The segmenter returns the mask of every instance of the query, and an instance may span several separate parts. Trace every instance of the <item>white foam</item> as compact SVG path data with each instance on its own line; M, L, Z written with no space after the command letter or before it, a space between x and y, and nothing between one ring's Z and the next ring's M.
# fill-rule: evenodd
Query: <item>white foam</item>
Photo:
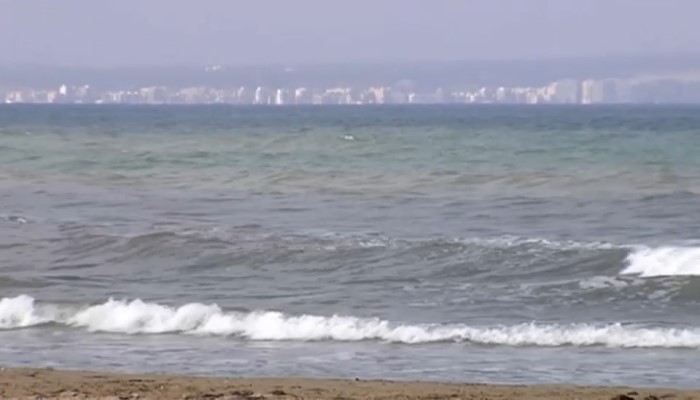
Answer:
M542 238L531 238L507 235L491 238L465 238L453 239L454 242L459 243L477 245L488 247L502 248L506 248L532 245L552 250L605 250L623 248L627 246L621 246L606 242L581 242L570 240L559 241Z
M135 334L175 333L200 335L232 336L249 340L280 341L290 340L301 341L354 341L371 340L410 344L438 342L471 342L481 344L517 346L591 346L596 345L612 347L673 347L700 348L700 329L645 328L618 324L599 325L577 324L569 325L547 324L522 324L507 326L476 327L460 324L439 325L431 324L399 324L379 319L335 315L330 317L309 315L291 316L278 312L226 313L217 306L193 303L178 307L173 307L140 301L110 300L102 304L78 309L70 309L53 305L37 305L32 297L22 296L0 299L0 329L21 328L51 322L94 332L105 332Z
M642 247L635 249L629 254L626 260L628 265L622 272L622 274L635 274L645 277L674 276L687 276L700 275L700 247L680 247L666 246L654 248Z
M137 299L130 302L110 300L103 304L86 308L77 312L60 322L70 326L83 327L91 331L126 333L153 333L186 332L195 330L214 315L221 314L221 310L215 305L208 306L196 303L188 304L178 308L174 308L153 303L147 303Z
M9 329L26 327L48 322L48 320L37 315L34 305L34 299L26 295L22 295L12 298L2 298L0 301L0 329Z

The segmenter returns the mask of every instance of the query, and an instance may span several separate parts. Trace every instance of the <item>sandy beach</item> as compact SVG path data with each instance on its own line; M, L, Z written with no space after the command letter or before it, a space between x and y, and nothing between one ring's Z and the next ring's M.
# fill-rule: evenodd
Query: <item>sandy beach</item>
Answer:
M466 384L453 384L422 382L404 382L287 378L250 379L246 378L213 378L167 375L135 375L97 372L63 371L44 369L25 369L1 368L0 373L0 398L6 399L231 399L245 400L250 399L466 399L517 399L521 400L540 399L618 399L622 400L685 399L700 399L700 390L689 391L666 389L647 389L596 387L552 386L521 386Z

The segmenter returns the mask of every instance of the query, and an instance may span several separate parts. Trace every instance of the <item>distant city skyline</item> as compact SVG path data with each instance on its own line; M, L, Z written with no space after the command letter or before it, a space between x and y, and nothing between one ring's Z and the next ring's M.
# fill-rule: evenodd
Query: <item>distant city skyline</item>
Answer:
M0 91L0 103L80 104L220 104L272 106L299 105L363 105L386 104L539 104L662 104L675 103L700 104L700 74L684 76L661 76L631 79L561 79L542 86L506 86L470 88L450 88L438 87L433 90L418 90L411 85L403 82L394 85L358 86L341 85L323 88L230 85L226 87L198 86L173 87L163 86L149 86L136 88L111 90L95 88L88 84L77 86L61 85L57 88L30 88Z
M104 67L194 65L238 65L373 62L397 62L440 60L532 59L620 54L655 54L681 52L700 52L700 25L695 21L700 12L700 2L693 0L475 0L468 1L380 0L329 1L325 0L264 0L246 1L204 0L200 1L166 0L99 2L92 0L68 0L59 2L48 0L0 0L0 65L20 65L24 64Z
M486 103L511 104L539 104L700 103L700 54L663 57L598 57L540 61L399 63L391 64L324 64L294 67L276 66L239 67L216 64L196 67L136 68L102 68L0 67L0 103L157 104L208 104L273 105L310 104L316 105Z

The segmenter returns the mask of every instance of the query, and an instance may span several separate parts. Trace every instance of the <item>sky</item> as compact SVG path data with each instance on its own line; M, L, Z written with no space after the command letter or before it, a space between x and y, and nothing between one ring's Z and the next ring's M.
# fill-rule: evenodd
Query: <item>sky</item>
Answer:
M700 52L700 0L113 0L0 0L0 65L30 64L103 67L224 64L233 65L283 64L508 59L529 59L609 55Z

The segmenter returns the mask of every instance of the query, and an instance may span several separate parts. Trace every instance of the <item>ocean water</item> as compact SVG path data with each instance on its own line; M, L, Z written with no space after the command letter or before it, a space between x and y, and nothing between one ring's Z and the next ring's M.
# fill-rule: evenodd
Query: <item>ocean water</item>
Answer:
M153 107L4 105L0 107L0 361L1 365L236 376L304 376L514 383L558 383L697 387L700 365L700 108L684 107L301 107L256 108L213 106Z

